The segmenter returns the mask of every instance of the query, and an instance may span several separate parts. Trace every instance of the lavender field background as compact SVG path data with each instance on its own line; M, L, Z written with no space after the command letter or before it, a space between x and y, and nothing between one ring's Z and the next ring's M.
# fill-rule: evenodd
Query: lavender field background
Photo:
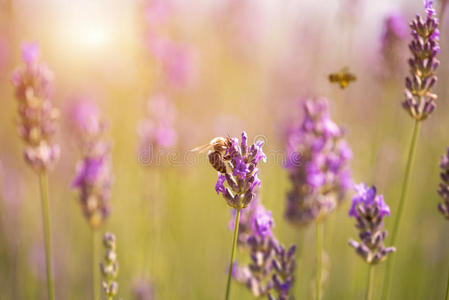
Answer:
M323 97L328 99L333 121L346 129L346 139L353 153L350 165L354 182L375 185L391 209L391 216L385 219L385 228L391 231L399 200L407 155L414 122L401 106L410 53L407 46L411 39L408 23L418 14L426 15L421 0L386 1L345 0L295 1L244 0L190 1L174 0L114 1L0 0L0 299L47 299L45 264L39 184L36 175L23 160L24 145L16 133L17 108L11 76L21 63L21 46L28 42L38 42L41 60L54 74L53 104L60 109L59 128L53 141L61 147L60 159L49 173L50 212L56 299L92 299L92 245L91 230L80 208L78 191L72 187L80 154L71 115L73 104L85 101L95 104L107 124L107 140L111 142L113 181L110 200L110 215L99 228L98 237L107 231L114 232L117 241L119 298L128 299L223 299L232 240L231 209L215 191L216 171L211 168L205 155L188 151L218 136L239 136L244 129L251 140L263 139L267 163L259 165L260 199L273 214L276 238L285 245L297 244L295 283L292 289L295 299L314 299L315 255L315 226L297 228L285 219L286 195L291 186L285 166L286 130L301 120L302 112L298 99ZM390 299L444 299L449 261L448 223L436 208L441 199L437 192L440 179L439 161L449 143L448 125L449 57L446 50L449 39L448 15L440 25L440 65L437 71L438 82L432 91L438 96L436 111L422 123L408 195L397 241ZM357 237L354 220L348 217L353 191L324 223L323 299L364 299L367 266L348 244L348 239ZM346 67L358 78L345 89L328 81L328 75ZM373 299L380 299L386 263L376 265ZM385 34L388 16L404 16L393 41ZM231 299L255 299L246 287L233 281ZM149 142L145 140L148 121L162 124L162 135ZM237 262L249 260L246 252L237 251ZM434 7L440 16L441 1L435 1ZM148 291L154 296L139 296L139 292ZM154 155L147 154L149 144Z

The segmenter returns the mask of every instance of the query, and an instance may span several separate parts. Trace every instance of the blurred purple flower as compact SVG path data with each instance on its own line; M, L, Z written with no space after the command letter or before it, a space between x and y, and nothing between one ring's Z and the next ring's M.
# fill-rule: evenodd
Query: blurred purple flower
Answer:
M144 10L145 14L145 20L148 26L152 29L158 26L162 25L167 22L169 17L172 12L172 5L171 0L151 0L145 2L145 6Z
M160 64L165 79L175 88L184 88L190 85L196 76L197 63L196 54L192 45L185 43L175 41L166 34L161 33L165 31L159 29L168 23L169 17L173 10L171 1L163 1L158 0L154 1L149 1L146 6L145 10L147 25L147 42L149 50L154 57Z
M72 188L76 188L80 190L79 200L83 213L92 228L97 228L102 224L110 212L110 206L109 202L111 185L113 181L110 152L110 142L106 140L105 135L107 127L104 122L100 119L99 112L95 104L87 99L80 99L73 103L69 112L69 116L73 123L80 147L82 158L78 163L75 177L72 183Z
M192 47L186 44L176 44L172 42L167 44L164 50L164 54L161 61L166 75L170 83L175 87L181 88L189 85L193 80L196 75L196 69L195 54Z
M272 216L271 211L267 211L262 205L260 205L256 207L256 211L252 217L252 222L251 220L253 231L254 233L262 237L270 236L272 235L272 231L271 230L274 225L274 221Z
M25 157L26 161L35 171L40 172L44 171L52 167L59 157L60 149L58 145L52 143L53 136L55 135L57 128L57 121L59 117L59 110L54 107L50 100L53 88L53 76L46 66L37 61L39 50L37 43L32 43L22 45L22 57L26 65L17 69L12 76L12 82L15 88L15 93L18 104L19 119L17 124L19 136L23 139L26 145L25 152Z
M344 131L331 120L326 99L306 100L301 102L304 113L301 125L289 131L287 139L287 159L285 167L289 174L293 187L287 196L287 203L286 216L289 221L301 226L306 225L319 217L324 217L332 211L334 207L343 201L346 193L352 182L348 165L352 153L348 145L344 140Z
M69 100L69 104L67 110L68 119L70 122L70 128L75 130L75 133L81 137L87 135L95 135L99 133L102 129L103 124L101 123L100 116L100 112L98 108L91 98L84 97L76 97Z
M381 73L387 78L394 78L405 75L406 64L403 58L406 54L407 48L405 42L408 36L408 25L404 16L398 12L394 12L384 19L384 26L381 38L381 52L383 63Z
M147 117L143 120L140 123L137 131L140 139L139 152L140 158L145 160L147 162L155 164L159 163L156 156L160 155L162 151L169 149L175 146L177 139L177 134L174 127L176 113L175 106L164 95L157 95L149 98L147 109Z
M449 219L449 148L448 148L446 153L441 157L440 166L441 170L442 170L440 174L441 180L441 182L438 189L438 194L443 198L443 202L439 203L438 206L439 211L441 212L446 219Z
M256 198L250 203L248 207L242 210L241 217L239 225L238 244L242 249L249 251L250 260L247 265L234 264L232 275L234 279L241 283L246 285L254 296L259 297L266 296L270 299L288 299L294 280L293 276L295 267L295 262L294 257L295 247L292 245L288 251L276 240L272 232L274 224L271 212L264 207L256 195ZM279 298L274 298L275 292ZM234 225L232 220L230 225ZM235 215L235 209L232 214Z
M132 287L132 291L133 297L132 299L137 300L154 300L156 299L155 294L155 290L154 286L149 280L143 279L139 279L134 282L134 283Z

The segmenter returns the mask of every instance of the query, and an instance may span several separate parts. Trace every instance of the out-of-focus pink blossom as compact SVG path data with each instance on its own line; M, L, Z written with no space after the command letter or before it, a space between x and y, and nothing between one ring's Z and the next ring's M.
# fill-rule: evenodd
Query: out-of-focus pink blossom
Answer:
M403 78L406 70L406 60L403 59L407 52L407 46L405 41L407 40L409 31L406 19L404 17L400 12L393 12L385 18L383 31L381 37L381 58L383 63L379 65L380 69L378 72L380 72L382 76L388 79L397 78Z
M76 98L69 104L68 114L71 125L77 137L82 155L82 159L78 162L75 177L72 183L72 188L77 188L80 192L79 202L81 206L83 213L92 228L98 228L110 214L110 191L113 181L110 150L111 146L110 142L105 137L107 127L105 122L101 119L99 111L94 102L88 98Z
M27 65L31 65L37 62L38 59L40 54L39 46L37 42L31 42L27 43L23 43L21 47L22 55L22 59Z
M46 66L38 61L39 49L37 43L25 43L22 47L22 57L25 65L18 68L12 75L12 80L18 105L19 120L17 125L19 136L24 140L26 147L24 152L25 160L35 171L40 172L44 171L50 168L55 164L59 157L60 151L59 145L53 143L52 140L57 130L59 115L59 110L54 107L50 98L52 94L53 86L53 75Z
M138 127L138 134L140 139L139 154L141 159L154 164L155 155L160 155L159 150L166 149L173 147L176 143L177 139L177 134L174 128L174 123L176 115L176 111L172 102L167 99L164 95L160 94L151 97L148 101L147 108L147 117L141 121Z
M164 36L159 36L155 35L150 38L149 43L150 50L156 59L160 64L166 79L173 86L179 88L187 87L193 82L196 77L197 62L196 55L193 47L188 44L175 42Z
M91 135L99 132L101 129L100 115L98 107L95 104L90 98L82 97L77 97L70 100L67 106L67 113L70 124L72 129L74 129L79 134L85 134L87 133Z
M147 24L150 28L161 25L167 22L169 16L172 11L172 5L171 0L153 0L145 2L145 11L145 19Z

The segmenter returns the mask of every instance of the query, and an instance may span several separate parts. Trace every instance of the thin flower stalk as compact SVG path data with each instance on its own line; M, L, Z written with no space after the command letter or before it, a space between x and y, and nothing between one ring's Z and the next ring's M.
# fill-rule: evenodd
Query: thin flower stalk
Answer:
M448 300L449 300L449 275L448 273L447 282L445 295L445 299Z
M50 213L48 191L48 180L47 173L52 168L59 158L60 150L59 145L53 143L53 138L57 130L59 115L59 110L53 106L51 99L53 88L53 75L46 65L39 62L39 45L35 42L22 45L22 59L25 65L18 68L12 75L12 80L15 90L15 94L18 104L18 108L19 118L17 122L17 127L19 135L25 143L25 148L24 155L26 163L38 174L41 194L43 224L45 244L45 251L48 297L52 300L54 299L54 287L52 269L51 236Z
M431 91L437 81L436 70L439 65L439 61L436 56L440 53L439 40L439 21L433 6L433 0L425 0L426 19L424 20L418 15L410 24L412 40L408 45L413 57L409 59L410 73L405 82L405 95L406 99L402 102L402 106L415 121L406 167L397 214L394 223L391 239L391 243L395 245L403 212L405 201L408 192L409 178L412 172L415 151L419 134L420 122L427 119L436 108L436 103L437 95ZM394 255L387 263L382 299L388 299L390 290L392 273L394 266Z
M319 222L316 222L316 269L315 288L315 292L316 300L321 300L322 296L322 267L323 245L323 226L322 222L317 221Z
M255 196L255 188L260 186L261 182L257 176L259 171L257 166L260 161L265 161L266 157L262 150L263 141L256 141L253 145L248 145L248 138L246 133L242 132L240 142L238 138L228 138L218 137L213 139L209 144L198 147L192 150L202 152L208 150L208 156L211 166L218 171L218 178L215 187L217 194L221 194L229 206L236 210L234 229L234 233L225 294L225 299L228 300L230 296L232 268L237 241L241 210L249 205Z
M327 99L318 99L316 100L306 100L301 103L304 117L300 125L289 132L287 139L287 162L285 166L289 174L292 188L287 195L287 204L285 214L287 220L300 228L316 222L316 251L317 263L315 296L320 299L322 282L321 278L322 270L321 262L323 250L322 243L322 223L333 210L345 199L346 193L352 183L349 167L349 162L352 156L352 152L344 139L345 131L331 120Z
M367 288L366 295L365 299L368 300L372 300L373 289L374 273L374 269L373 265L369 265L367 284Z
M76 139L78 143L82 158L77 165L77 171L71 187L79 189L79 202L83 213L91 229L92 243L92 292L94 299L99 299L99 275L97 265L98 259L97 232L110 212L109 198L113 177L112 179L110 152L110 143L106 140L105 135L107 127L105 122L101 120L99 110L90 99L82 98L73 102L69 111L69 115Z
M356 252L369 266L365 299L371 299L373 291L372 285L373 279L374 266L379 263L385 260L390 253L397 250L393 247L385 247L384 242L387 235L387 231L383 229L384 223L383 221L384 217L390 216L390 208L385 202L382 195L377 195L377 190L374 186L369 188L363 183L354 187L357 194L352 198L352 205L349 212L349 216L355 218L356 222L355 226L359 231L359 236L360 242L351 239L348 244L354 248Z

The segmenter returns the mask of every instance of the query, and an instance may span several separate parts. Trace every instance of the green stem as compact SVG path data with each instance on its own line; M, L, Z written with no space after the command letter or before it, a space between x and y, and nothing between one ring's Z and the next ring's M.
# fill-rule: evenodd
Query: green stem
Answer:
M446 289L445 299L448 300L449 300L449 273L448 275L448 280L447 284Z
M298 242L298 246L296 252L296 268L295 266L296 271L295 282L297 282L296 287L297 285L297 298L299 299L302 297L300 296L301 288L300 283L302 278L300 278L301 273L297 270L301 270L303 259L302 260L303 255L302 254L304 247L304 239L305 233L306 232L302 231L302 235L299 236Z
M368 277L367 282L366 299L367 300L371 300L372 298L372 289L374 277L374 266L370 264L369 263Z
M92 290L93 298L94 300L98 300L99 298L99 285L100 287L99 278L99 268L98 263L99 265L98 254L98 236L97 231L95 228L91 228L92 244Z
M227 283L225 300L229 300L230 293L231 281L233 265L234 260L238 234L240 217L240 210L242 209L236 209L234 232L232 248L231 256L229 265Z
M48 187L48 181L46 171L39 174L40 191L41 193L42 212L44 232L45 246L46 269L47 281L48 297L50 300L54 300L54 286L52 273L51 252L51 242L50 223L49 210Z
M321 299L321 295L322 267L322 259L323 237L323 227L321 223L322 222L317 221L316 224L316 269L317 267L316 274L316 300L320 300Z
M403 212L404 205L407 194L410 176L413 164L414 156L419 133L420 121L415 119L415 121L412 138L410 145L407 162L405 174L402 186L398 209L394 223L393 228L391 239L391 245L395 245L401 219ZM388 299L389 295L390 286L395 255L394 254L389 257L387 262L386 273L382 298L384 300Z

